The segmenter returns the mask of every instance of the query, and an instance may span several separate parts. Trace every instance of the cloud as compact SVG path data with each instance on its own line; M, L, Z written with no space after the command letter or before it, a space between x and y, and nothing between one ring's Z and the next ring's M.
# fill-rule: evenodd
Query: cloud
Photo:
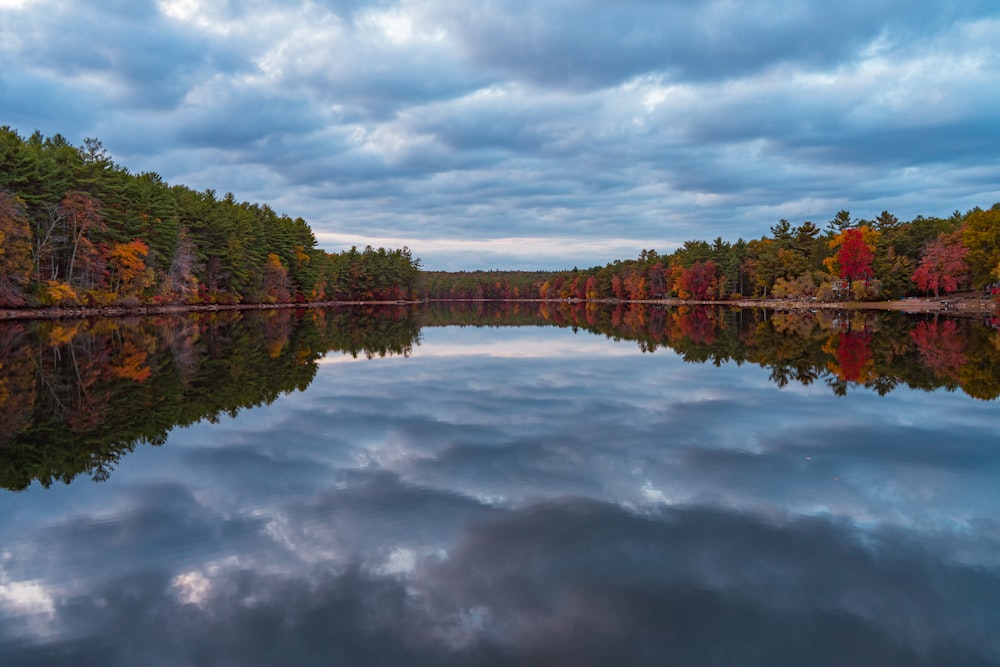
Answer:
M868 218L887 208L904 220L920 215L944 215L999 200L996 104L1000 18L995 3L823 2L705 3L666 2L572 3L559 0L462 5L434 0L213 3L185 0L133 3L47 0L0 5L0 53L8 65L0 75L0 120L24 132L61 133L75 143L96 135L131 171L157 171L169 181L271 203L277 210L305 218L326 237L397 238L421 254L425 239L430 268L482 268L480 258L514 268L565 268L611 261L652 245L665 252L688 239L759 237L778 219L826 221L842 208ZM499 250L482 257L442 243L534 237L535 258ZM626 240L589 253L571 242L599 243L601 239Z
M712 1L695 6L685 2L623 2L610 7L566 2L511 2L457 11L449 5L431 3L429 18L447 26L467 55L485 68L498 68L511 78L547 87L609 87L649 73L661 73L673 80L690 81L747 79L776 67L789 65L808 71L823 71L851 64L870 53L909 52L915 43L941 33L942 26L963 25L996 15L987 2L943 7L926 2L917 12L912 4L895 0L830 4L774 1L746 5Z
M677 246L669 241L618 239L611 238L571 239L556 243L551 237L524 237L477 239L381 237L377 236L355 236L321 232L316 236L320 245L334 251L367 245L390 247L409 245L416 255L421 258L423 268L429 270L456 270L473 265L486 269L507 269L544 270L563 266L567 256L571 256L582 267L609 262L622 257L636 256L645 246L670 249Z
M841 412L816 403L816 392L829 397L829 388L774 387L766 369L725 365L706 377L703 366L686 363L668 350L649 355L622 354L634 343L613 343L596 336L552 328L505 330L502 342L492 331L430 329L402 366L390 360L376 364L322 364L305 405L282 428L303 433L295 440L325 442L332 433L338 446L324 457L334 466L361 465L392 473L409 484L441 490L485 502L515 504L570 494L599 498L633 507L697 503L720 507L739 506L764 515L776 512L808 516L848 516L861 523L955 532L988 517L998 494L981 488L974 503L957 483L973 470L988 471L1000 466L988 436L993 425L988 413L958 396L897 391L872 404L869 392L858 390L840 399Z
M748 665L875 663L887 665L989 664L1000 652L993 628L1000 583L994 573L940 561L932 549L915 546L889 533L860 536L834 522L764 522L735 513L682 510L639 516L605 504L573 499L530 507L472 525L444 558L427 558L405 576L380 574L361 567L310 567L288 575L228 567L203 575L174 576L156 568L117 578L60 603L56 611L65 638L43 646L30 642L0 645L0 657L20 664L45 657L48 664L157 664L162 663L271 664L276 657L298 665L337 661L353 664L602 664L612 659L633 664L661 664L664 660L704 664L737 656Z

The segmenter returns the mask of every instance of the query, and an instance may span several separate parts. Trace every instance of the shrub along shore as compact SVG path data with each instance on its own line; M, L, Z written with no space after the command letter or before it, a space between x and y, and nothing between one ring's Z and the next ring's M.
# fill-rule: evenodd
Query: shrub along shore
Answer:
M640 303L652 305L683 306L701 305L746 308L762 308L774 310L887 310L914 313L944 312L950 314L993 313L1000 309L1000 303L993 299L964 293L945 298L920 298L912 297L889 301L821 301L813 299L744 299L720 301L672 298L637 300L597 299L435 299L435 301L591 302L605 304L628 303ZM193 312L303 308L326 308L330 307L420 304L427 300L356 301L322 301L268 304L220 304L72 307L0 309L0 321L24 319L62 319L104 317L128 317Z

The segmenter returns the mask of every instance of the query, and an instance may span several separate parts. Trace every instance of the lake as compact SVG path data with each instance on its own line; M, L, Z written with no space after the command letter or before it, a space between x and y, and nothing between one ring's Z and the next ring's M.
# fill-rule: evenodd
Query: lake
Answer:
M0 322L0 665L1000 665L1000 336L996 320L855 312L789 312L585 304L483 303L190 314L131 319Z

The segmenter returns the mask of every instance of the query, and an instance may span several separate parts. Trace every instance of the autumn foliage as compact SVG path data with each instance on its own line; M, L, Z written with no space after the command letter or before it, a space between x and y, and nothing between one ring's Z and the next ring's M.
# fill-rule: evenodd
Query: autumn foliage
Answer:
M919 322L910 332L910 336L917 346L923 365L937 376L957 379L959 370L966 362L964 351L966 341L964 337L959 334L957 321L952 320L946 320L939 322Z
M715 297L717 276L716 265L709 260L704 262L696 262L690 267L682 269L678 274L676 284L676 290L679 297L700 300L707 300Z
M1000 204L942 218L920 216L905 222L885 210L871 220L852 218L848 211L839 211L824 229L807 219L796 225L783 219L770 228L771 234L748 240L687 240L665 255L646 248L635 258L573 270L425 272L408 249L359 248L330 253L318 248L316 237L305 220L275 213L268 205L237 201L236 196L169 185L156 173L134 174L114 163L99 142L90 138L76 148L59 135L22 137L8 127L0 127L0 307L44 305L215 304L432 299L530 299L647 301L671 298L710 300L789 298L844 299L891 299L924 291L940 294L968 287L992 289L1000 280Z
M970 250L961 245L958 239L951 235L943 235L929 245L912 277L915 284L922 290L933 291L935 297L939 296L941 290L947 293L957 291L960 284L966 280L969 272L969 267L965 260Z
M1000 203L987 211L976 209L963 216L957 214L947 219L918 217L906 223L884 210L873 220L852 220L848 211L840 211L825 232L808 220L796 227L784 219L771 228L773 236L748 241L688 241L667 256L644 249L636 259L616 260L606 265L568 271L511 271L423 272L419 284L420 295L433 299L554 299L643 301L675 298L695 300L727 300L753 298L816 299L823 301L889 299L916 294L921 290L947 292L969 285L979 287L1000 280Z
M849 330L838 334L825 349L833 352L834 357L828 364L828 368L840 379L845 382L864 383L869 380L873 369L871 347L872 336L869 332Z
M131 242L114 244L107 253L107 264L109 268L109 279L111 290L123 294L132 294L145 289L153 284L153 277L146 267L145 260L149 250L148 246L140 239L135 239Z
M395 299L412 297L420 263L407 250L364 249L331 254L317 248L314 234L304 220L275 213L268 205L239 202L231 193L219 198L213 190L196 192L182 186L170 186L154 173L134 174L114 163L98 141L88 138L83 147L72 147L60 134L47 139L37 132L25 140L9 127L0 127L0 307L89 305L277 303L342 299Z

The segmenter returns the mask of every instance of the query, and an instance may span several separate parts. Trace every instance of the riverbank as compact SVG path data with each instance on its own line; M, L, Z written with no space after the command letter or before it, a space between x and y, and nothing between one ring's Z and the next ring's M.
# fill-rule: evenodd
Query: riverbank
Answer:
M911 297L897 300L867 302L821 301L810 299L744 299L724 301L689 300L674 298L640 301L635 303L657 304L673 306L707 305L780 310L887 310L911 313L932 313L937 312L970 314L996 312L1000 307L1000 303L975 292L967 292L943 297ZM129 317L179 313L302 308L317 308L360 305L398 305L420 303L413 301L325 301L321 302L270 304L234 304L160 305L88 307L83 306L15 309L0 309L0 321L24 319L71 319L91 317ZM601 299L601 303L615 303L615 301ZM535 298L523 301L540 302ZM562 298L552 302L566 302Z
M196 312L211 312L245 310L255 310L317 308L359 305L397 305L418 303L413 301L325 301L317 302L262 304L189 304L122 306L88 307L83 306L15 309L0 309L0 321L23 319L70 319L92 317L128 317Z
M680 305L696 303L731 305L747 308L765 308L779 310L806 310L821 309L844 310L887 310L911 313L930 313L934 312L967 313L996 312L1000 306L995 300L972 293L965 293L944 297L910 297L898 300L865 302L821 301L806 299L747 299L718 302L697 302L675 299L664 300L665 303Z

